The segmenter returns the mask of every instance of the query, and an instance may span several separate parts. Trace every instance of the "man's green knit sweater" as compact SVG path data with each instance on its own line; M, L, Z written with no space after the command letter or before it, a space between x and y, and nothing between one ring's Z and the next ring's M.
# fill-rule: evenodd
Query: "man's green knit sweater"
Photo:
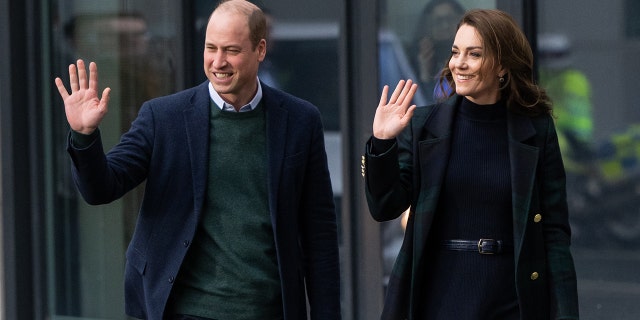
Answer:
M268 204L265 114L261 103L255 110L237 113L224 111L212 104L211 120L208 187L206 203L199 229L191 246L172 294L172 312L216 319L282 319L281 287L279 278L273 231Z

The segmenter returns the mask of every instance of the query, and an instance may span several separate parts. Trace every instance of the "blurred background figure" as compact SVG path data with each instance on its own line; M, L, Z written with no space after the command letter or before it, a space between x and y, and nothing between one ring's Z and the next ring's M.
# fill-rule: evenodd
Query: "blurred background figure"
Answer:
M557 128L559 132L560 145L567 173L587 174L593 159L593 129L591 91L591 87L588 79L583 72L579 70L573 65L571 57L571 44L567 36L560 34L543 34L538 37L539 64L540 62L539 75L540 83L546 90L553 102Z
M432 0L423 9L414 31L413 40L408 49L411 60L418 77L417 82L425 96L431 100L437 92L434 91L436 80L441 70L445 67L451 54L451 47L455 35L457 24L465 11L464 7L455 0Z
M562 154L567 178L567 201L569 206L574 240L581 243L592 234L593 218L591 210L594 203L599 201L599 170L594 155L594 151L591 91L590 83L584 73L576 68L572 60L570 39L565 35L556 33L538 35L539 78L540 84L547 92L552 101L560 149Z

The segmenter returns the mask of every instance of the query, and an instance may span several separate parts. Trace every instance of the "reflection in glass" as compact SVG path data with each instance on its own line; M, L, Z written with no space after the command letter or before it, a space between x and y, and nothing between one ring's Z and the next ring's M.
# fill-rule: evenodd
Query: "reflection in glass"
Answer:
M51 149L55 154L51 168L56 178L47 222L49 259L49 309L52 316L65 316L115 319L124 318L123 280L124 264L124 252L132 234L144 185L138 188L120 200L105 206L88 206L79 196L70 178L70 165L66 149L66 136L69 130L63 110L62 102L57 95L53 101L57 111L52 113L52 129L56 144ZM165 25L177 25L168 15L146 15L130 10L117 10L118 3L102 3L93 8L74 8L75 1L57 1L52 10L52 23L53 52L51 71L68 83L68 65L80 58L97 63L100 67L99 90L108 87L112 88L109 112L101 125L104 143L107 150L119 140L121 134L128 129L143 102L152 98L174 92L176 87L176 35L160 32ZM158 6L158 1L129 1L130 7Z

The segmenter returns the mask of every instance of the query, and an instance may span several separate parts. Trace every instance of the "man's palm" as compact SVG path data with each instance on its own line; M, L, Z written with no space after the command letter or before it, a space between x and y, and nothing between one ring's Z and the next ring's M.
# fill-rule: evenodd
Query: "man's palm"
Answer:
M105 88L102 94L102 99L99 99L97 91L98 81L97 67L95 63L90 63L89 77L88 82L84 62L79 59L77 65L70 65L69 70L71 94L69 94L61 79L56 77L55 82L59 92L64 102L67 120L72 130L85 134L89 134L96 130L107 112L107 107L109 99L110 88Z

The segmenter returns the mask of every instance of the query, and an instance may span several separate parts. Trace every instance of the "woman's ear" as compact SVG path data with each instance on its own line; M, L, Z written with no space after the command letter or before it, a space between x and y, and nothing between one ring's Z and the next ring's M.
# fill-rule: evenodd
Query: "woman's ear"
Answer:
M500 66L499 69L498 76L499 78L503 78L507 73L507 70L504 68Z

